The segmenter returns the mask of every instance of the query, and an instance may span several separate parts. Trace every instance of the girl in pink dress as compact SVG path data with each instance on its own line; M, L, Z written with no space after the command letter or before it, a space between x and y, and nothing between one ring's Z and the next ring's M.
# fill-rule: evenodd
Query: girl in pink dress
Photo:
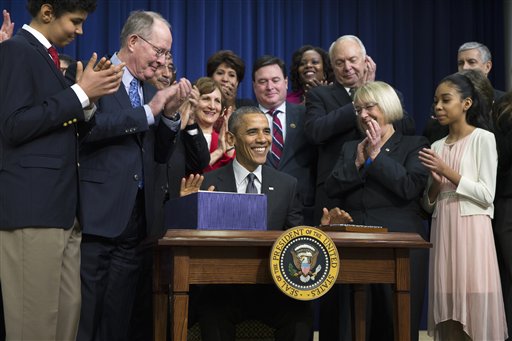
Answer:
M430 255L428 332L437 340L504 340L508 337L498 266L491 222L494 209L493 205L497 168L497 153L494 135L485 129L489 127L486 113L479 96L468 77L460 74L454 74L443 79L437 87L434 99L436 117L441 125L448 125L449 135L433 143L432 148L420 152L420 161L431 171L424 198L424 207L432 213L431 241L433 245Z

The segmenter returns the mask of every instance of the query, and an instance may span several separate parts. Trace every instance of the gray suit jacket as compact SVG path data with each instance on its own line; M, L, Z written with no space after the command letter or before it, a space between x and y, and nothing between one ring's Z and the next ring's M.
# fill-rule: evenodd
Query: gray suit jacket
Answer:
M302 208L296 194L296 190L297 180L290 176L264 165L262 168L262 194L267 195L267 220L268 230L281 230L302 225ZM206 173L202 188L205 189L213 185L216 191L231 192L237 192L232 162L222 168Z

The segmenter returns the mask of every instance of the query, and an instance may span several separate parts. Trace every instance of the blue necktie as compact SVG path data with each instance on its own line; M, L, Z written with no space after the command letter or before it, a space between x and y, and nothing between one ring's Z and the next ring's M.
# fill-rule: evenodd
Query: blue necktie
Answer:
M130 83L129 92L129 96L131 103L134 108L142 106L141 105L141 101L138 90L139 82L136 78L133 78L131 82ZM144 186L144 171L142 171L141 179L138 182L138 186L141 190Z
M141 101L138 90L139 84L138 80L134 77L130 83L129 92L129 97L133 108L142 106L141 105Z

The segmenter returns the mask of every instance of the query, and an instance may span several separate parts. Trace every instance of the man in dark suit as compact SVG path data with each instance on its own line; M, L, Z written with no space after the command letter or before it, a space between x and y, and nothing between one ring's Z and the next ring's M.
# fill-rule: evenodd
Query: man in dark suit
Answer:
M273 145L271 151L268 155L266 165L296 178L298 182L297 192L303 208L304 224L315 226L314 212L316 160L316 147L306 139L304 131L305 106L285 102L287 93L288 81L284 62L279 58L273 56L265 55L256 60L253 66L252 74L253 82L253 89L260 108L266 114L273 137ZM282 141L277 140L275 134L277 129L282 137Z
M155 186L154 194L156 195L155 202L160 204L170 198L179 198L181 179L188 174L199 173L209 164L210 156L206 140L201 130L191 114L193 110L192 104L194 90L188 101L180 107L181 125L181 131L176 139L172 155L167 163L167 167L155 166L155 178L167 177L168 185L166 192ZM154 250L156 246L153 240L148 240L143 253L143 262L139 276L136 292L137 292L130 324L129 339L144 341L153 339L153 301L147 298L152 296L152 278ZM172 55L168 55L165 63L158 68L154 76L149 82L154 85L157 90L164 89L172 85L177 80ZM154 205L155 212L153 222L154 226L163 226L163 217L160 205ZM156 182L157 187L162 185ZM160 174L165 171L164 175Z
M98 102L94 125L84 139L80 148L81 167L80 180L80 199L82 203L79 215L83 230L81 274L82 282L82 309L79 328L78 340L127 340L138 276L142 265L146 241L160 237L164 227L153 223L161 212L157 208L163 209L163 200L158 200L154 191L165 191L166 180L162 173L157 171L158 167L165 167L172 151L172 147L180 126L179 106L190 93L191 87L189 80L183 79L167 88L158 91L147 83L160 65L164 64L172 44L172 37L169 23L156 12L138 11L131 13L121 32L121 48L110 60L115 66L123 61L126 65L122 77L123 84L115 94L103 98Z
M81 63L79 75L70 88L59 69L56 49L53 45L66 46L76 34L82 34L82 25L88 14L96 9L96 1L34 1L28 1L27 7L32 17L30 24L25 26L13 37L0 44L0 238L0 280L2 287L7 340L75 340L80 310L80 280L79 273L81 232L76 217L78 202L77 132L76 123L90 120L95 111L87 108L101 96L115 92L120 85L120 68L101 63L105 68L97 73L92 69L96 60L95 53L84 72Z
M478 42L466 42L459 47L458 51L457 60L458 72L462 72L470 70L480 71L486 79L487 78L492 68L492 58L491 53L487 46ZM432 106L430 110L430 114L422 134L432 143L448 135L448 126L441 126L435 117L434 107ZM497 101L506 93L505 92L497 89L493 89L494 95L492 100ZM489 106L493 106L491 102ZM473 83L475 82L470 78Z
M297 179L265 165L272 139L268 122L263 113L256 107L241 107L229 117L227 142L236 148L236 158L232 163L206 174L202 187L206 189L212 186L219 191L246 193L262 193L267 195L267 221L269 230L281 230L302 224L301 207L296 195ZM259 319L275 328L275 340L300 340L309 341L312 334L312 312L310 303L291 299L282 293L273 285L231 285L225 286L206 287L198 301L198 313L203 341L211 340L224 341L234 340L234 332L235 324L246 319Z
M360 39L350 34L339 38L330 46L329 53L332 67L336 78L334 84L312 88L306 95L306 109L305 132L310 141L318 147L318 155L315 206L315 213L317 220L322 208L327 207L341 206L340 200L328 198L324 186L325 180L331 173L344 143L348 141L357 139L361 136L357 126L356 115L352 102L352 97L358 87L375 80L376 65L366 53L366 49ZM336 304L337 287L336 287L321 299L327 304L322 304L320 322L320 333L328 340L339 340L341 329L345 335L344 339L350 339L350 317L346 315L350 302L348 289L343 290L341 304ZM404 115L404 119L394 123L395 130L405 135L411 135L415 133L414 122L411 117ZM344 308L344 315L338 310L340 306ZM340 325L341 320L346 325Z

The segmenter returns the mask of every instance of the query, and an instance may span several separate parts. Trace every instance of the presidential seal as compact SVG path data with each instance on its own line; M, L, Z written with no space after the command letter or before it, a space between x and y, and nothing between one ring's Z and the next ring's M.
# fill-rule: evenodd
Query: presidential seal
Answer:
M331 238L324 232L316 228L308 226L299 226L285 231L275 242L272 248L270 256L270 268L273 280L280 290L290 297L299 300L312 300L321 297L333 286L338 276L339 266L339 257L337 249Z

